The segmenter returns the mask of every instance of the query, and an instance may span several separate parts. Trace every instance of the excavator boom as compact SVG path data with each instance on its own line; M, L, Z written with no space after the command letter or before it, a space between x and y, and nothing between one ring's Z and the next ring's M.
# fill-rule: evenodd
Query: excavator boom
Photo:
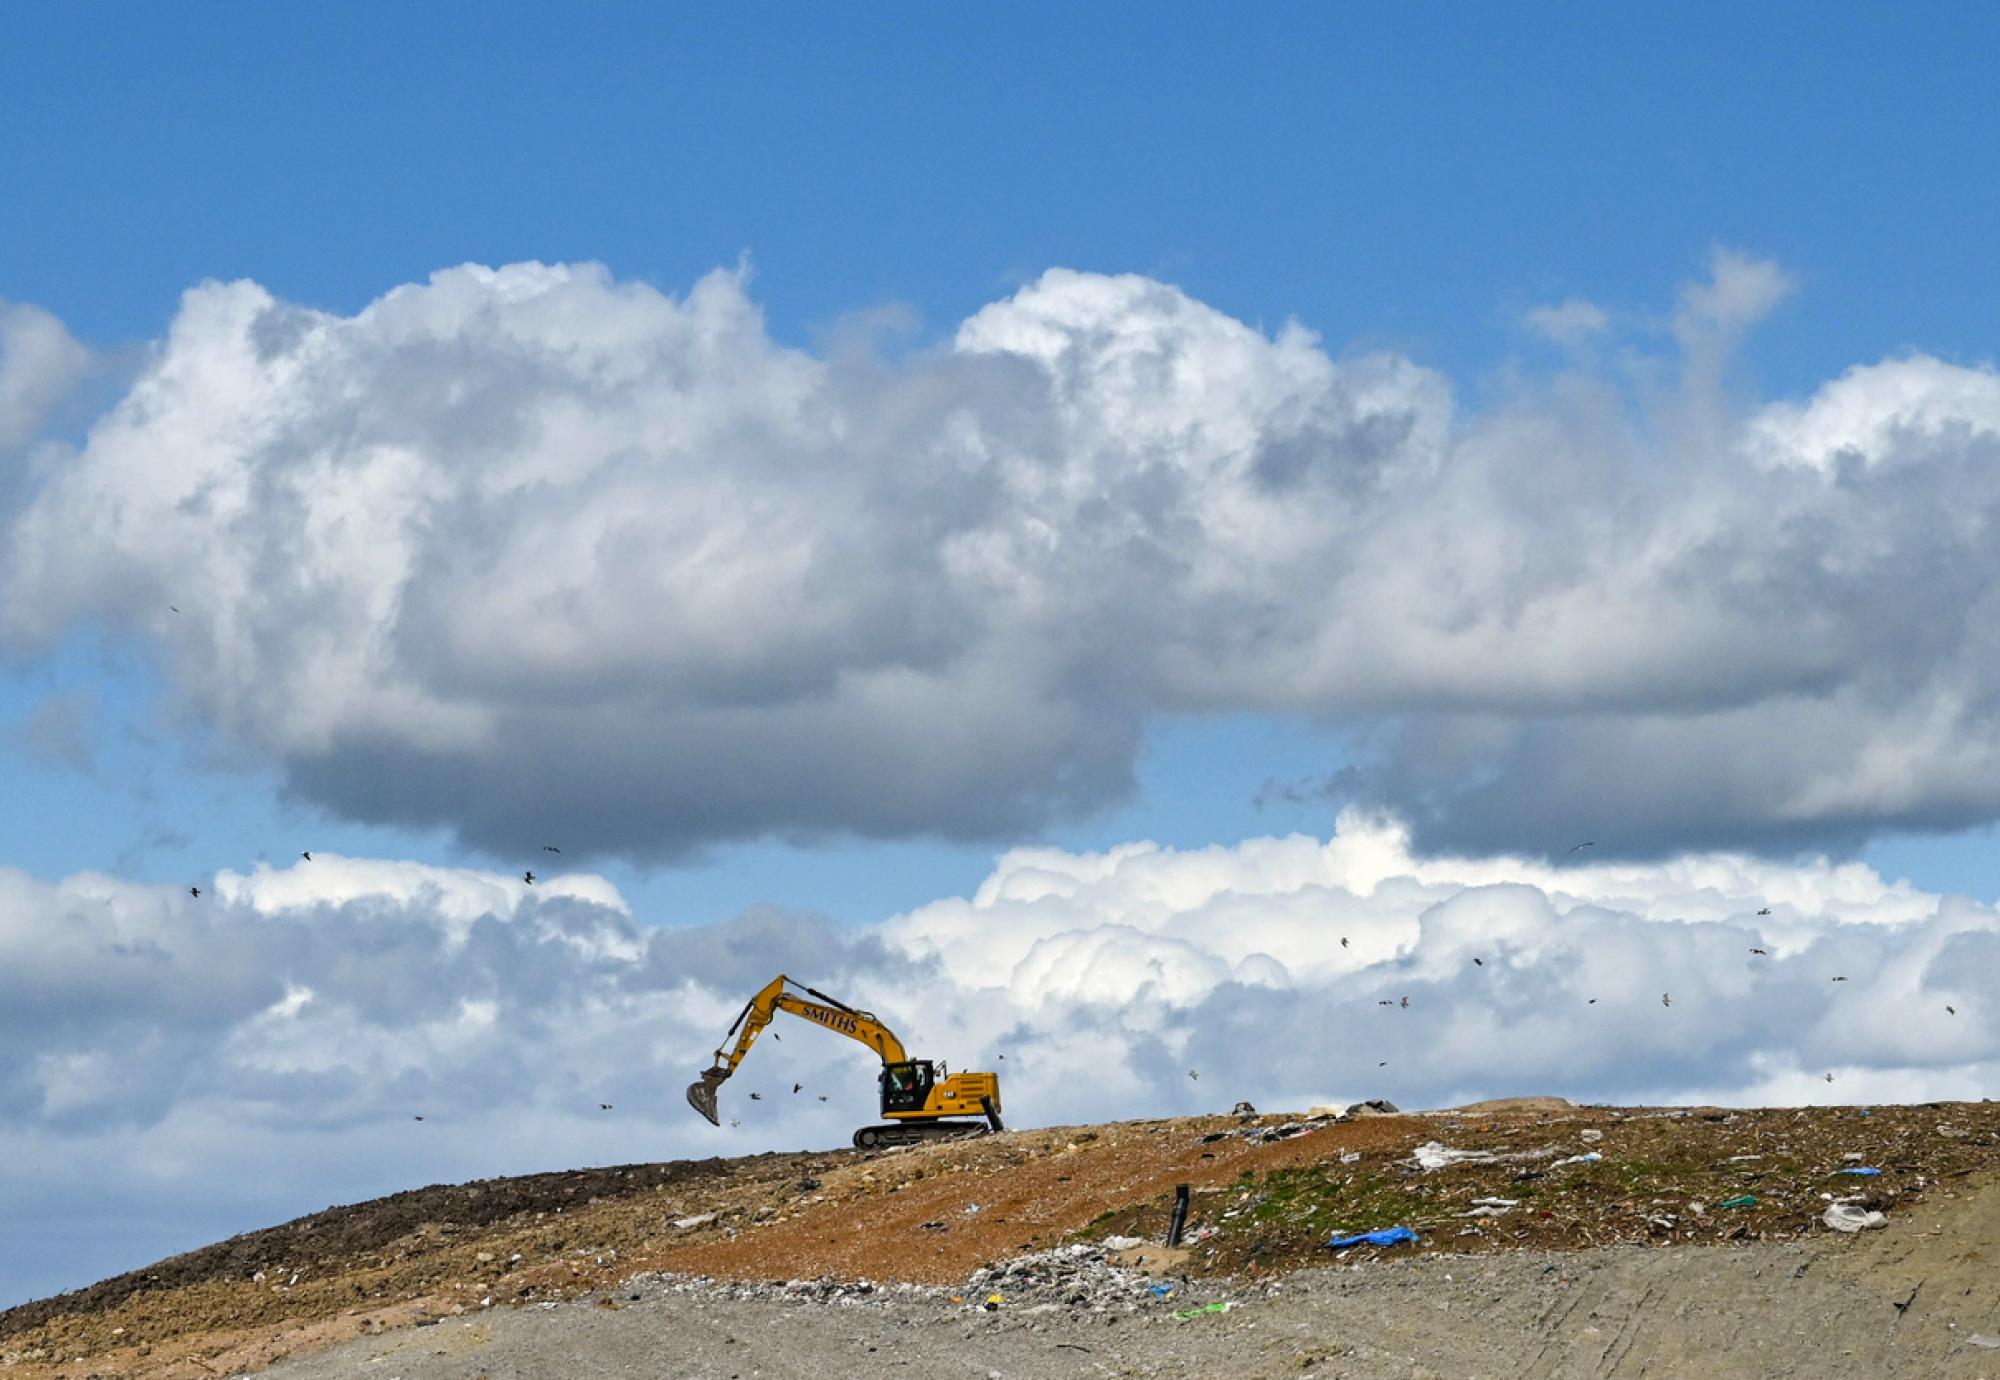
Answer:
M718 1089L735 1073L758 1036L778 1012L784 1011L870 1047L882 1061L882 1113L897 1124L861 1128L854 1139L863 1148L930 1138L937 1134L961 1135L976 1129L955 1118L983 1117L989 1129L1001 1130L998 1077L990 1073L957 1073L946 1076L928 1060L911 1060L900 1039L870 1012L859 1010L781 974L751 998L725 1035L734 1042L716 1050L713 1065L685 1090L689 1105L712 1124L719 1125Z

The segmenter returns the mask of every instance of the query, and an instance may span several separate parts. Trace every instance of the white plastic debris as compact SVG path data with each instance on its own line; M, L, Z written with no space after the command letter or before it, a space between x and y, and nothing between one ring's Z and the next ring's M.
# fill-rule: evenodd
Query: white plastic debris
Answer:
M1594 1152L1572 1156L1554 1161L1554 1167L1572 1164L1583 1164L1600 1162L1603 1157L1601 1153Z
M1847 1233L1854 1233L1864 1230L1885 1227L1888 1219L1883 1213L1844 1203L1834 1203L1828 1207L1822 1217L1823 1224L1832 1229Z
M1104 1239L1102 1246L1106 1249L1114 1251L1120 1251L1134 1248L1145 1244L1145 1239L1131 1236L1115 1235Z
M1579 1132L1580 1138L1587 1142L1596 1142L1603 1140L1603 1131L1595 1129L1585 1129Z
M714 1222L718 1214L712 1213L706 1213L675 1220L673 1224L676 1228L685 1230L699 1227Z
M1972 1334L1966 1339L1968 1344L1989 1349L2000 1349L2000 1337L1984 1334Z
M1416 1147L1413 1154L1416 1163L1427 1172L1460 1163L1482 1163L1491 1161L1496 1157L1489 1151L1447 1148L1435 1140Z
M1350 1164L1358 1162L1361 1158L1360 1152L1356 1151L1343 1151L1339 1157L1339 1162L1343 1164Z

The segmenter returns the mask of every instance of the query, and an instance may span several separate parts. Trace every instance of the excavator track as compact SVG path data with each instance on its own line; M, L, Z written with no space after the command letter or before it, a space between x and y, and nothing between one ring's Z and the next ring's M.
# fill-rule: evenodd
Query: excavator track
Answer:
M943 1141L974 1138L992 1133L987 1125L977 1121L915 1121L874 1125L861 1127L853 1134L853 1145L864 1150L876 1150Z

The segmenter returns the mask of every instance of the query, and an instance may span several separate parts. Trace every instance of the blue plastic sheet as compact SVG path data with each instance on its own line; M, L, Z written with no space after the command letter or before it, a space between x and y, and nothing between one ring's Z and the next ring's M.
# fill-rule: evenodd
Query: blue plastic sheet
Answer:
M1416 1242L1419 1236L1406 1226L1389 1227L1343 1237L1335 1236L1327 1242L1329 1248L1338 1250L1362 1244L1385 1246Z
M1879 1168L1867 1167L1850 1167L1836 1171L1840 1174L1856 1176L1879 1176L1882 1172Z

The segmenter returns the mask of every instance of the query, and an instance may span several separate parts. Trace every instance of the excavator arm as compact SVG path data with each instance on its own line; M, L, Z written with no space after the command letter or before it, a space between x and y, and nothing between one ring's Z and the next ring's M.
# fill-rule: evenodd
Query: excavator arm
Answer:
M752 997L724 1037L735 1036L733 1044L715 1051L715 1063L687 1088L688 1103L711 1123L719 1125L716 1089L738 1069L754 1041L782 1010L863 1044L876 1051L885 1065L904 1063L908 1056L899 1038L871 1013L852 1008L823 993L796 983L782 973Z

